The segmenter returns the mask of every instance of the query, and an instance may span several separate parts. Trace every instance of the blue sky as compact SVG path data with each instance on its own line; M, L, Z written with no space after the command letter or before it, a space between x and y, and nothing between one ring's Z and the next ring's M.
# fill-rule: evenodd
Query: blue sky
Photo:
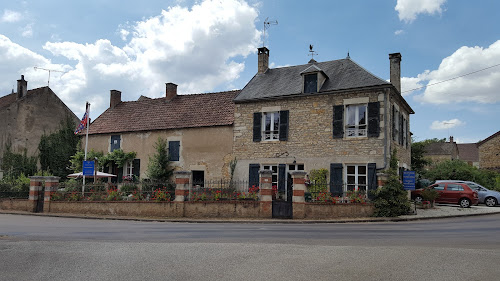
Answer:
M122 100L136 100L140 95L159 97L164 95L166 82L177 83L179 94L187 94L240 89L253 77L257 69L256 48L262 44L263 21L267 18L279 21L267 30L266 44L270 50L270 65L276 67L308 63L308 44L314 45L317 62L345 58L348 52L353 60L382 79L389 79L389 53L398 52L402 53L402 93L416 113L411 118L411 129L416 140L453 136L457 142L468 143L484 139L500 130L500 35L498 31L500 2L492 0L464 1L439 0L345 1L296 1L286 0L264 1L249 0L197 1L140 1L90 0L84 1L27 0L23 1L1 1L0 11L0 96L9 94L23 73L30 89L47 85L48 71L34 70L34 66L61 71L51 73L50 86L63 101L81 118L87 100L91 103L91 118L94 119L109 106L109 89L122 90ZM448 82L438 83L456 77Z

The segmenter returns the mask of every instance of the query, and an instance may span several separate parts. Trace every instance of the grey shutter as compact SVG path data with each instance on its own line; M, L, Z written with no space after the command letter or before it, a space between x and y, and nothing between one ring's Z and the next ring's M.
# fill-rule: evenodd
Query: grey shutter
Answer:
M138 179L140 176L140 159L134 159L132 163L133 171L132 170L133 175L135 175Z
M111 135L111 141L110 152L113 152L115 150L120 149L121 136L119 135Z
M169 154L168 154L170 162L171 161L179 161L180 159L180 141L170 141L168 142L169 150Z
M392 138L394 142L396 139L396 126L395 119L396 121L395 112L395 108L393 104L392 109L392 113L391 117L392 123Z
M368 196L371 200L374 196L374 195L372 191L376 190L378 188L376 170L376 163L368 163Z
M403 120L403 116L401 113L399 117L400 119L400 129L399 136L400 134L399 140L399 144L402 145L403 145L403 134L404 134L403 130L404 124Z
M262 113L260 112L254 112L253 119L253 141L256 142L260 142L262 137L261 136L261 131L262 117Z
M406 120L405 124L406 128L406 145L405 143L406 148L408 148L410 139L409 126L409 120L410 119Z
M344 107L343 105L333 106L333 138L343 138L344 133L343 128L343 115Z
M286 171L286 165L284 164L279 164L278 167L278 191L281 192L285 192Z
M373 102L368 104L368 137L379 137L380 127L379 115L380 109L380 103L378 102Z
M117 182L120 183L123 181L123 173L124 167L117 167L117 172L118 170L117 177Z
M259 176L260 164L250 164L249 167L249 186L250 188L253 186L259 186Z
M331 163L330 166L330 191L332 194L332 196L342 196L343 194L343 179L342 175L343 171L343 165L340 163Z
M289 111L287 110L283 111L281 111L279 112L280 116L279 125L279 140L282 141L286 141L288 140L288 136L289 118Z

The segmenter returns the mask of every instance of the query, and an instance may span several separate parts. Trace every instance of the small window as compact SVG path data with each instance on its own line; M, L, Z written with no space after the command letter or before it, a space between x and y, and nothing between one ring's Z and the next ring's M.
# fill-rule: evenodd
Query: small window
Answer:
M115 150L120 149L121 145L121 136L119 135L112 135L111 137L111 141L110 152L113 152Z
M179 161L180 159L180 141L169 141L168 144L168 149L169 149L168 153L169 161Z
M433 186L433 189L438 190L444 190L445 184L440 184Z
M204 187L204 180L205 182L204 175L204 171L192 171L192 175L193 183L194 186Z
M262 117L263 126L262 124L263 132L262 130L263 139L266 140L279 140L280 115L280 113L278 112L265 112L267 113L263 113L263 119Z
M313 93L317 92L317 74L315 73L313 74L308 74L304 76L304 93Z
M464 191L464 190L463 186L456 184L448 184L447 186L447 190L450 191Z
M354 137L367 136L367 105L348 105L346 108L346 137Z
M278 184L278 165L263 165L263 170L271 170L272 172L272 186L277 186Z
M347 190L348 191L357 191L366 192L367 190L367 166L365 165L347 165L346 168Z

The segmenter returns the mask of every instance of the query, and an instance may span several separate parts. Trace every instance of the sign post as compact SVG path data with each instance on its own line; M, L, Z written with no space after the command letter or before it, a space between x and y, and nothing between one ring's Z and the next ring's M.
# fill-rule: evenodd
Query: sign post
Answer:
M85 182L85 177L88 176L94 176L95 166L95 162L93 161L85 161L87 160L83 161L83 169L82 171L83 177L82 196L84 196Z
M403 174L403 184L404 190L415 190L415 180L416 176L415 171L404 171Z

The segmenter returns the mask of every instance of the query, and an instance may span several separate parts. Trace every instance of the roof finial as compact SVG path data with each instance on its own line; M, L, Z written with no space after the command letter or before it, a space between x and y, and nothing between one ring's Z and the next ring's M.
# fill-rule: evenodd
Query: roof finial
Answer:
M348 49L347 56L347 57L345 58L350 59L350 54Z
M313 63L317 61L314 60L314 56L317 55L318 55L313 49L314 46L311 43L309 47L310 51L309 49L310 54L309 54L311 57L311 61L310 59L309 63Z

